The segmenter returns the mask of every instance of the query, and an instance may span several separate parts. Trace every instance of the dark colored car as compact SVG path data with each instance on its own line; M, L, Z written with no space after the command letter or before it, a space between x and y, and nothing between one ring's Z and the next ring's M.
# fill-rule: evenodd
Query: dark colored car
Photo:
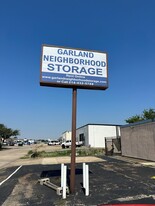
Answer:
M16 144L14 142L10 142L9 145L10 146L14 146Z
M19 142L18 145L19 146L23 146L23 142Z

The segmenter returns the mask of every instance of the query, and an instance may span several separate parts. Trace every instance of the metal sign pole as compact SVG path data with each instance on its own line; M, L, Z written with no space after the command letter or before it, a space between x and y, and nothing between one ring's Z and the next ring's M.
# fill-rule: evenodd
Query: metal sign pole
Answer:
M75 189L75 162L76 146L76 111L77 95L77 89L75 88L73 88L72 97L72 138L71 153L71 167L70 182L70 189L71 193L74 193Z

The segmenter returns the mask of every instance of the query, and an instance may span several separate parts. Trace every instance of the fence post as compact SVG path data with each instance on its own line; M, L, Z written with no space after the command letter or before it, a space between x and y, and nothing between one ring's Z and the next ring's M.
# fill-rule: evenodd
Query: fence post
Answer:
M85 169L86 163L83 163L83 187L84 189L86 185L85 184Z
M83 163L83 187L85 191L85 196L88 196L89 194L89 166L85 163Z
M62 193L63 199L66 199L66 181L67 177L66 179L67 171L67 166L64 166L63 173L63 192Z
M90 166L86 165L85 170L86 177L85 178L85 187L86 185L85 190L85 195L88 196L89 194L89 167Z
M62 162L61 167L61 187L63 187L63 180L64 174L63 176L64 170L64 164Z

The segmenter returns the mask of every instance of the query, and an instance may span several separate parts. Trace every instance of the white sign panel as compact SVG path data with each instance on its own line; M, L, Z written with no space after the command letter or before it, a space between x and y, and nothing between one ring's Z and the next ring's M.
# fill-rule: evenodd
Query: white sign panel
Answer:
M89 51L77 49L68 48L43 45L42 51L41 70L41 77L40 84L42 85L64 87L69 87L86 88L105 89L108 87L107 68L107 54L102 52L93 51Z

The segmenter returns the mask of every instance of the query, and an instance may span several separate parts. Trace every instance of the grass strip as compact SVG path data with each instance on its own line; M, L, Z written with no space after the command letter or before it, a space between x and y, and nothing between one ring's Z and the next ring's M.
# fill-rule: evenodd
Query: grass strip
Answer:
M22 158L22 159L33 158L38 158L53 157L70 156L71 156L71 149L63 149L65 150L51 151L53 152L40 151L34 150L36 151L30 150L27 155ZM81 148L77 148L76 151L76 156L99 156L104 154L104 149L102 148L83 148L85 149Z

